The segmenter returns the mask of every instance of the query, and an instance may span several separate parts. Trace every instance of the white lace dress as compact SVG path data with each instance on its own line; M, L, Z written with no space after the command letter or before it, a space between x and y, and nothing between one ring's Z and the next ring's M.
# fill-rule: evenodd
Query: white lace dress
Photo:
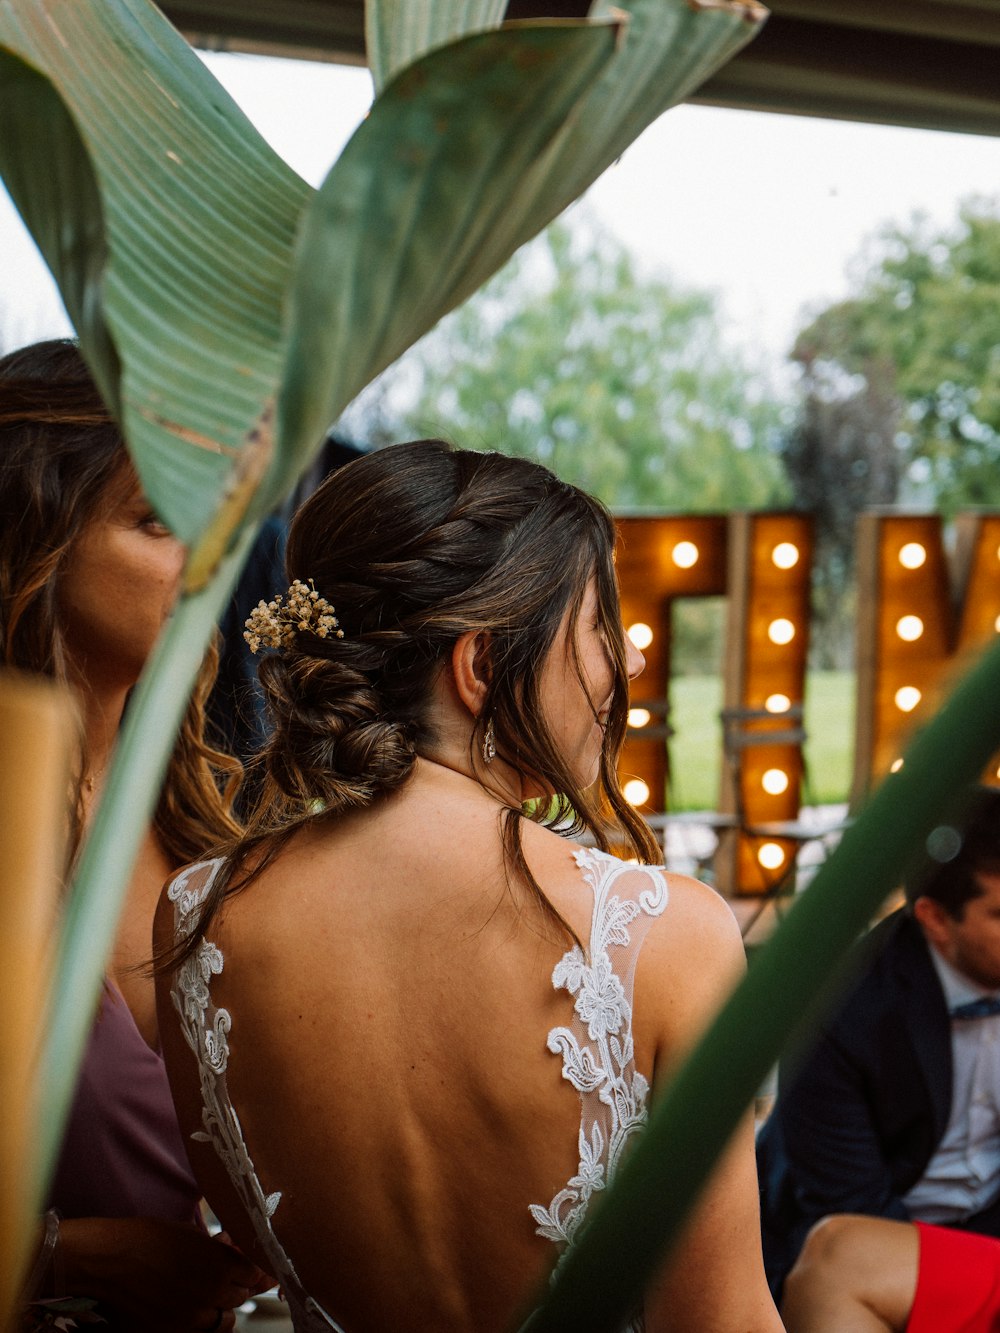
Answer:
M668 902L667 877L661 869L631 865L596 850L576 849L574 856L594 903L587 953L574 945L552 971L553 987L567 991L574 1001L565 1023L548 1032L547 1048L562 1061L562 1074L580 1093L579 1168L548 1205L528 1204L525 1221L565 1251L584 1220L591 1198L611 1181L627 1143L647 1118L648 1080L635 1068L632 1029L632 1002L635 968L645 935ZM229 1012L211 1003L211 980L222 973L225 959L216 945L205 939L176 975L172 995L186 1039L198 1060L203 1105L201 1130L192 1137L213 1144L243 1204L274 1275L286 1294L296 1333L347 1332L305 1292L273 1226L282 1192L264 1193L227 1091L228 1039L233 1020ZM195 926L200 906L223 862L215 859L188 867L171 884L167 893L174 905L176 939L186 938ZM641 1317L628 1328L641 1329Z

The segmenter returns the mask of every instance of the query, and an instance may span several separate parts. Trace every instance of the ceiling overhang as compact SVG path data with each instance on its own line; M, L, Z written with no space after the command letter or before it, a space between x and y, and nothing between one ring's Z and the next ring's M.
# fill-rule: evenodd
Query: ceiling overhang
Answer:
M1000 0L771 0L771 16L760 35L700 89L691 101L714 105L866 121L990 135L1000 132ZM164 11L196 46L241 51L364 64L363 0L163 0ZM509 0L510 17L582 15L588 7L586 0Z

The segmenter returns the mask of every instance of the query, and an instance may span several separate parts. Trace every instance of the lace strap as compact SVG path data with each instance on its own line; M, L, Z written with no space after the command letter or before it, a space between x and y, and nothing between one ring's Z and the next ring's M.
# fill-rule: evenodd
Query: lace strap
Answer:
M305 1328L344 1331L303 1289L292 1263L276 1235L271 1220L280 1203L281 1191L265 1193L248 1152L240 1123L229 1096L226 1076L232 1020L228 1010L214 1006L210 993L211 979L223 973L224 955L214 943L205 938L178 970L170 992L186 1041L198 1061L202 1103L202 1130L190 1135L196 1141L211 1144L220 1159L252 1225L273 1274L283 1288L292 1308L298 1307L306 1313ZM189 866L170 883L167 894L175 909L175 941L187 940L196 926L202 905L224 861L220 858ZM296 1321L296 1330L303 1328L303 1322Z
M562 956L551 975L554 988L566 990L574 999L574 1013L566 1025L555 1027L548 1033L547 1048L562 1059L562 1075L578 1091L581 1103L577 1172L546 1208L536 1204L529 1207L539 1234L567 1248L582 1224L594 1193L606 1188L615 1173L628 1142L647 1119L648 1081L635 1067L632 1012L635 966L647 932L666 907L669 894L665 873L659 868L635 866L593 849L578 849L573 855L594 898L587 954L577 944Z

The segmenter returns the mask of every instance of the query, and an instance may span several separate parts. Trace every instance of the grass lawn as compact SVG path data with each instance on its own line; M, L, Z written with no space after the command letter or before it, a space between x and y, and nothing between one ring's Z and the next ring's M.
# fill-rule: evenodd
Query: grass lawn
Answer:
M671 682L671 722L677 732L671 741L672 793L671 808L677 810L715 809L717 805L721 746L720 712L722 683L718 677L681 677ZM807 784L806 800L817 803L833 803L847 800L853 754L854 700L854 675L849 672L817 672L808 675L805 704Z

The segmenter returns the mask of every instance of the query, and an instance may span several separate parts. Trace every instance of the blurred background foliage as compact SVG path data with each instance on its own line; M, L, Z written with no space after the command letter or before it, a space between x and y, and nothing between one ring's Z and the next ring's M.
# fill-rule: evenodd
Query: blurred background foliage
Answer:
M680 286L666 273L650 271L581 206L519 253L482 291L446 319L360 397L340 425L351 437L374 445L430 433L540 459L568 479L593 490L615 509L700 511L797 506L817 514L811 665L807 703L808 760L818 801L847 799L853 722L854 526L858 512L875 505L910 504L950 515L963 505L1000 506L1000 202L980 199L963 203L950 227L934 228L919 216L881 229L858 245L848 299L806 313L784 368L757 359L724 328L716 293ZM678 602L673 613L673 771L688 775L674 797L682 809L710 808L717 796L718 716L725 610L722 598ZM16 345L18 332L0 325L0 350Z
M854 525L858 513L873 506L908 504L950 515L963 506L1000 506L1000 201L967 200L950 227L932 227L920 216L884 227L858 246L847 300L806 312L784 366L773 366L751 351L752 329L737 345L723 322L716 293L681 287L663 272L649 271L582 208L552 226L463 307L448 317L359 399L343 423L349 434L372 443L430 434L537 458L619 510L697 512L791 506L812 510L818 518L811 667L817 672L849 670L854 660ZM680 676L712 676L719 670L724 617L719 602L679 603L674 612L674 671ZM842 687L835 678L821 689L839 699Z

